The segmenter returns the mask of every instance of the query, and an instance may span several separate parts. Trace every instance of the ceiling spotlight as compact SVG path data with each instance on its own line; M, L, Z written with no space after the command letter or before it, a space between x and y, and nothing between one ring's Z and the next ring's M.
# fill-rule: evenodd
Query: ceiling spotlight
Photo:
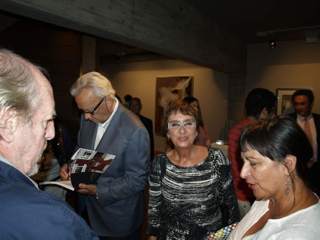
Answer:
M268 43L270 48L276 48L277 46L277 42L274 40L270 40Z

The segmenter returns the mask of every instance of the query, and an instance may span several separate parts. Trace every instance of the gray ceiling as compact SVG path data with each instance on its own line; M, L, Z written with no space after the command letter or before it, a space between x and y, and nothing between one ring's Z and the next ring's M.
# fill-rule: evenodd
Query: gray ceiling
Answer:
M198 1L188 0L193 4L201 11L209 16L213 17L218 23L230 27L232 32L236 33L247 43L259 42L269 40L273 38L283 40L301 40L304 36L304 30L320 31L320 0L241 0L204 0Z
M282 41L293 40L304 40L319 41L320 37L320 0L305 0L301 1L289 0L234 0L202 0L198 1L192 0L184 0L189 4L194 7L199 11L215 21L220 25L226 27L232 32L239 36L246 44L274 40ZM111 42L106 45L102 42L106 40L100 40L99 44L106 55L120 57L127 55L138 55L142 53L147 53L139 49L114 42ZM0 12L0 31L10 27L14 27L14 24L19 21L28 21L28 19L15 16Z

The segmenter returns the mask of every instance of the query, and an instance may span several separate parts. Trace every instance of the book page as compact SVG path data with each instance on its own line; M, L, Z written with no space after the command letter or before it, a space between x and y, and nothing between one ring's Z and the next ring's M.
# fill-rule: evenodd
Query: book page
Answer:
M59 181L46 181L39 183L40 186L49 185L54 185L62 187L69 190L74 191L74 187L72 185L70 180L61 181L57 180Z

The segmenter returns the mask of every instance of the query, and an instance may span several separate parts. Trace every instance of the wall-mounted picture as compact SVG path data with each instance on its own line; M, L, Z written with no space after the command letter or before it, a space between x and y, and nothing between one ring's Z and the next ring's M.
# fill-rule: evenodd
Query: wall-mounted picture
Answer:
M291 102L291 98L293 94L297 89L293 88L278 88L277 90L276 88L277 100L277 115L280 115L292 113L294 110Z
M155 125L155 130L156 134L161 136L165 136L165 132L164 134L163 129L164 114L166 110L169 103L178 99L182 99L186 96L192 95L193 91L193 76L174 76L172 77L158 77L156 80L156 103L155 110L156 108Z

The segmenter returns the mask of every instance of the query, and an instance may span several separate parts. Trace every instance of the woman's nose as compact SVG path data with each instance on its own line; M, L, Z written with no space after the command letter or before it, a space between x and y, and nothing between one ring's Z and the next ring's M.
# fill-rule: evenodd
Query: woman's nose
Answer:
M250 171L248 163L244 163L241 170L240 175L240 177L244 179L247 178L247 177L250 173Z
M180 126L178 130L180 133L184 133L186 130L184 125L183 125L181 126Z

